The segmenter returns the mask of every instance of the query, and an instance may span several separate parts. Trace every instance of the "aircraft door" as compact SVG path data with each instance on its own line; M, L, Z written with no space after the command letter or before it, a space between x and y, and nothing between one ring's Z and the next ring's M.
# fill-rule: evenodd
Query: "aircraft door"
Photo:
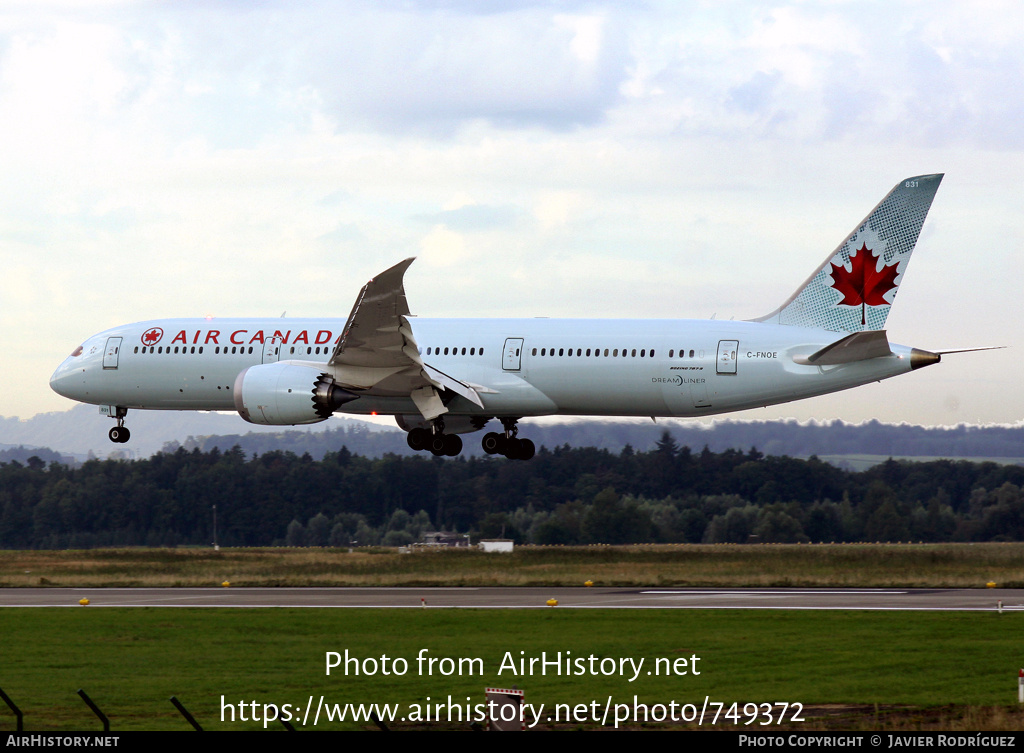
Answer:
M521 353L524 340L521 338L506 338L503 353L503 370L510 371L519 371L521 368Z
M103 364L103 369L118 369L118 363L119 349L122 341L122 337L108 337L104 351Z
M738 340L721 340L718 345L717 368L717 374L724 375L737 375Z
M279 361L282 342L282 338L274 336L266 338L263 350L262 363L267 364Z

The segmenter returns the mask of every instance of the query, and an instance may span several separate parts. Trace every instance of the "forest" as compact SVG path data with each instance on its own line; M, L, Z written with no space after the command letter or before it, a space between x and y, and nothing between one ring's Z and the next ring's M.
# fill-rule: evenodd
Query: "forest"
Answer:
M344 447L319 459L278 450L247 456L238 446L226 452L179 449L140 460L91 460L75 467L38 458L0 463L0 547L9 549L203 545L213 543L213 513L216 506L218 544L226 546L327 546L402 545L414 542L427 530L443 530L536 544L614 544L656 542L1000 541L1024 539L1024 467L963 461L901 462L890 460L861 473L845 470L819 460L764 455L757 450L691 451L666 431L650 452L543 446L531 462L513 462L491 456L449 459L388 454L375 459L352 454Z

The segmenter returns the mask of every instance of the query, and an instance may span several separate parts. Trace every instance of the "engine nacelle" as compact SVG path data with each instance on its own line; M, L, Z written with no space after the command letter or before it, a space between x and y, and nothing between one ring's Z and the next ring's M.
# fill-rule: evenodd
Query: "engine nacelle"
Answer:
M335 384L333 377L317 368L285 362L249 366L236 377L233 396L235 408L243 419L251 423L267 425L291 425L315 423L325 420L344 403L357 399L358 395L351 393Z

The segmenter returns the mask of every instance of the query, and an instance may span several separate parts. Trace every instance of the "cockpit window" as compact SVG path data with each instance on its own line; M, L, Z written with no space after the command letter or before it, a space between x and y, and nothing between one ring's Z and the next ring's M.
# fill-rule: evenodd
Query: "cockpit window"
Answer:
M76 357L81 355L83 351L83 347L84 346L80 345L70 354L70 357Z

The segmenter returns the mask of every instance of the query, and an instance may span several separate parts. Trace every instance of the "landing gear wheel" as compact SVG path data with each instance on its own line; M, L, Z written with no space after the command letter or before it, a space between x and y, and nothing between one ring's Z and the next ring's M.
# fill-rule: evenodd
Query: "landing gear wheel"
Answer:
M446 442L445 444L446 435L438 433L432 436L430 443L428 448L434 456L442 456L446 454Z
M130 432L126 427L120 426L115 426L108 431L108 436L111 441L117 443L124 443L128 441L130 437Z
M505 440L504 454L507 459L520 459L522 448L522 441L514 437L512 437Z
M514 417L501 417L500 420L504 428L504 434L491 432L485 435L482 441L482 448L489 454L503 454L507 459L528 460L535 456L536 449L534 444L531 440L517 437L518 431L516 424L518 419Z
M503 449L505 442L505 436L495 432L490 432L483 437L481 444L483 451L488 454L503 454Z
M455 434L444 435L444 443L445 455L453 457L459 455L463 448L463 443L460 437Z
M407 442L410 448L416 451L420 451L428 448L431 441L431 433L426 429L421 427L417 427L408 432L407 437Z

